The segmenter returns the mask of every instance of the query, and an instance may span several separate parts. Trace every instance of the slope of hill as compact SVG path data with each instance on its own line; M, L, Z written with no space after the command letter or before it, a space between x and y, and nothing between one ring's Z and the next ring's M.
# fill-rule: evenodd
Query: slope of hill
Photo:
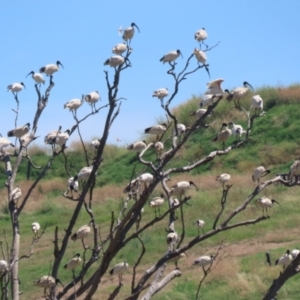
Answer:
M274 207L270 212L271 218L254 226L245 227L220 234L194 247L179 264L183 274L181 278L176 279L153 299L168 300L194 299L199 281L202 276L202 268L191 268L193 260L201 255L215 253L219 243L223 241L223 257L204 283L200 299L260 299L272 282L279 275L280 267L269 267L265 262L265 251L270 252L273 262L288 249L299 247L299 223L298 186L291 189L281 186L270 186L263 195L273 197L282 205ZM186 222L186 242L197 235L197 230L192 223L200 217L206 221L204 231L210 230L219 207L223 189L215 180L216 175L226 172L232 174L233 182L224 215L240 204L255 187L251 180L252 170L259 165L264 165L273 171L268 178L277 173L287 173L292 162L300 156L299 143L300 137L298 116L300 96L300 86L296 85L285 88L264 87L257 91L265 101L264 108L266 115L255 120L255 125L250 135L252 140L242 147L231 152L190 173L177 176L186 180L193 180L200 188L199 192L191 191L191 206L185 207L188 218ZM32 280L48 273L53 253L53 237L55 226L59 226L59 230L63 231L75 203L62 198L61 192L65 190L65 182L68 177L64 169L64 157L58 157L45 178L33 193L20 219L21 227L22 254L28 254L32 240L30 224L35 221L48 225L46 232L38 243L34 244L34 253L30 259L23 259L20 263L20 279L24 298L33 299L34 295L42 295L42 290L32 286ZM136 174L143 170L137 163L136 155L121 147L107 145L104 161L98 172L97 186L94 197L94 213L102 235L107 235L109 228L111 211L119 212L119 203L123 196L122 189L131 176L133 166L137 164ZM217 149L221 149L221 145L212 143L211 139L221 127L221 123L231 121L246 126L245 113L233 108L233 104L222 100L215 113L208 121L215 124L206 129L200 128L191 136L191 140L180 152L170 166L181 166L194 161ZM142 235L147 251L138 270L138 276L166 251L165 234L166 221L162 221L156 224ZM188 114L199 107L199 99L195 97L173 110L181 122L190 126L193 118ZM67 154L69 170L73 174L87 163L77 145L73 145ZM133 241L122 250L112 264L118 263L126 258L131 267L135 263L140 246L137 241ZM6 232L10 244L10 217L6 208L6 189L1 189L0 194L1 204L0 225ZM297 299L300 291L296 277L288 281L280 292L280 299ZM98 296L106 300L118 281L106 276L101 283ZM254 218L263 213L254 201L237 219L246 218ZM43 149L32 147L33 160L36 165L44 165L48 158ZM22 189L26 190L32 182L24 180L28 162L24 162L19 172L20 177L23 181L18 180ZM130 291L130 280L131 268L125 276L124 285L118 299L123 299ZM83 249L78 241L70 244L66 259ZM73 274L62 268L59 276L64 283L69 281ZM150 221L155 212L146 206L142 222ZM89 217L83 209L76 228L89 222ZM34 179L40 170L31 169L30 179ZM246 107L250 107L251 97L250 94L244 101ZM175 267L172 263L168 263L167 271ZM89 149L90 158L94 150ZM156 157L153 152L148 158ZM7 179L3 175L2 182ZM178 231L182 230L178 223ZM1 240L5 241L2 233ZM91 238L87 244L92 242Z

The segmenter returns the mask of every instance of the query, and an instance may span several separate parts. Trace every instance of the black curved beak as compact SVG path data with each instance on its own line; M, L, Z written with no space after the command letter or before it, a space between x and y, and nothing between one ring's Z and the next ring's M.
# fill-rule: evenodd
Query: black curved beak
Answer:
M64 286L62 282L58 279L56 279L56 282L61 284L64 289Z
M210 79L210 73L208 67L208 65L204 65L205 68L209 76Z
M57 63L63 67L61 68L64 68L63 64L61 62Z
M183 56L181 52L180 53L180 54L183 59Z
M248 85L253 91L254 89L251 84L250 85L247 81L246 85L247 83L247 87Z
M25 78L26 78L30 75L34 73L31 71L31 72L27 74Z
M194 187L195 185L196 190L200 190L199 189L193 182Z
M135 24L133 26L137 28L138 32L140 33L139 27Z
M280 207L280 203L278 202L274 199L273 198L274 202L275 203L277 203Z

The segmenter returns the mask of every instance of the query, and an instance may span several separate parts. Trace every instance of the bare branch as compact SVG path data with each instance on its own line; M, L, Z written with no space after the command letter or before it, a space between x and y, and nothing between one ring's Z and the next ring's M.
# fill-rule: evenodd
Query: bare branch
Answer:
M226 185L228 186L223 186L223 189L222 196L220 201L221 207L220 211L217 216L215 220L213 225L213 229L216 229L217 223L223 212L224 211L227 199L227 195L229 191L229 189L233 186L231 185Z
M275 298L283 285L284 285L287 280L296 275L300 273L300 255L298 254L295 259L291 262L289 266L285 268L285 270L279 274L278 278L275 279L267 292L263 298L263 300L271 300Z

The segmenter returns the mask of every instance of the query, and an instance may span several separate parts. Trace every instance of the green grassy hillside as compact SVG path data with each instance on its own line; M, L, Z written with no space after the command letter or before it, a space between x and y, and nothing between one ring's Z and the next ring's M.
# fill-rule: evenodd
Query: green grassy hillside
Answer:
M177 278L153 299L165 300L194 299L198 283L202 275L202 269L191 267L193 260L201 255L215 253L219 243L223 240L223 258L205 281L201 294L201 300L222 299L260 299L272 282L279 275L280 267L268 267L265 262L265 251L271 252L273 262L288 249L299 247L299 186L289 189L282 186L269 186L261 196L274 197L282 206L275 206L270 212L271 218L254 226L245 227L222 233L196 246L187 253L187 259L182 259L179 264L183 274L181 278ZM251 179L252 170L260 164L272 170L271 178L277 173L287 173L292 162L300 156L299 142L300 138L300 120L298 116L300 99L300 86L296 85L285 88L277 88L265 87L255 92L263 96L266 115L255 120L255 125L250 135L250 142L222 157L218 157L210 163L187 174L179 175L174 179L193 180L199 187L199 192L191 191L191 206L185 206L186 218L186 242L197 235L197 229L191 224L198 218L206 220L205 231L210 230L214 219L220 207L222 188L215 180L216 175L226 172L231 173L233 186L230 191L224 216L240 204L256 188ZM65 182L68 177L63 167L65 158L58 157L46 177L33 193L20 219L21 233L21 254L29 254L32 237L30 224L35 221L48 225L47 231L34 247L34 253L30 259L21 260L20 265L21 290L24 292L22 298L34 299L43 293L40 288L32 286L32 281L47 273L53 258L53 238L55 226L59 226L59 236L63 235L69 217L76 204L62 197L60 193L65 190ZM133 165L137 163L135 154L121 147L108 145L105 151L105 156L97 177L97 187L94 197L94 213L103 237L109 232L110 211L119 212L123 188L131 175ZM176 158L168 167L184 165L195 161L222 146L211 141L223 122L234 122L246 126L245 114L233 108L233 104L222 100L215 111L215 116L207 121L215 121L214 125L206 129L198 129L192 136L188 144L177 154ZM147 251L138 270L138 276L166 251L165 232L167 220L156 224L142 235ZM190 126L193 120L189 113L199 108L199 99L195 97L173 110L180 122ZM72 144L67 153L69 168L72 174L86 164L77 144ZM133 241L113 260L112 265L126 258L130 266L134 264L140 250L139 241ZM0 192L0 225L6 232L10 244L10 222L6 207L7 192L3 188ZM278 299L298 299L300 291L297 275L287 283L280 292ZM105 299L118 283L117 279L106 276L101 283L96 299ZM233 220L239 220L255 218L263 213L254 201L247 209ZM30 151L35 165L44 165L48 157L44 150L35 146ZM23 163L18 175L18 181L24 192L32 182L26 180L27 161ZM132 268L128 269L120 295L116 299L123 299L130 291ZM81 243L78 241L70 243L65 260L82 251ZM84 208L76 225L76 229L90 220ZM71 279L72 273L62 268L59 274L60 279L65 283ZM142 224L152 219L155 212L146 206ZM242 101L248 109L251 102L251 94ZM31 169L30 180L35 178L40 170ZM166 271L174 269L174 264L169 263ZM179 221L175 228L181 233L181 226ZM137 165L136 173L140 172L144 167ZM159 195L160 190L159 186L153 196ZM93 150L89 149L90 159L93 155ZM0 174L4 171L1 163ZM2 231L0 240L4 242ZM156 156L153 152L148 158ZM93 240L87 239L87 245ZM234 141L232 137L228 144ZM3 176L2 181L7 179Z

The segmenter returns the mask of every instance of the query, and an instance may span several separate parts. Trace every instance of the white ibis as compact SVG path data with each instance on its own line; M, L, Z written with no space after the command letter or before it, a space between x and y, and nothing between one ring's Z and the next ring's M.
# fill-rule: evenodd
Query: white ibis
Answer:
M221 128L221 132L218 133L212 140L212 141L217 142L222 142L223 146L223 150L225 150L225 141L230 137L232 133L231 129L229 129L227 123L223 123Z
M9 137L13 137L14 136L20 138L24 135L28 133L30 129L30 123L26 123L24 126L18 127L14 129L7 132L7 136Z
M252 177L252 181L254 182L258 181L257 182L259 186L261 182L260 183L260 178L264 177L265 176L271 172L270 170L265 169L265 167L261 166L260 166L256 168L253 173Z
M109 273L111 274L109 275L118 275L119 280L119 284L122 285L122 276L125 271L126 271L129 266L126 260L123 262L119 263L112 268Z
M172 51L164 55L160 60L160 61L164 63L163 64L167 62L170 63L174 61L181 55L183 59L183 57L182 54L180 50L175 50L173 51Z
M32 72L28 73L26 77L30 76L28 75L33 75L30 77L32 77L34 81L38 84L45 84L45 80L42 74L34 72L35 71L30 71Z
M7 86L7 91L10 91L15 94L23 90L23 88L26 88L24 83L22 82L18 83L13 83Z
M278 203L276 204L281 205L274 199L270 199L266 197L262 197L257 200L258 204L262 207L263 211L263 217L264 215L265 210L266 211L268 218L269 216L268 211L268 207L269 208L273 207L274 203Z
M44 73L49 76L50 75L52 75L59 70L59 66L62 66L64 68L61 62L59 61L58 61L54 64L48 64L40 68L39 71L40 73Z

